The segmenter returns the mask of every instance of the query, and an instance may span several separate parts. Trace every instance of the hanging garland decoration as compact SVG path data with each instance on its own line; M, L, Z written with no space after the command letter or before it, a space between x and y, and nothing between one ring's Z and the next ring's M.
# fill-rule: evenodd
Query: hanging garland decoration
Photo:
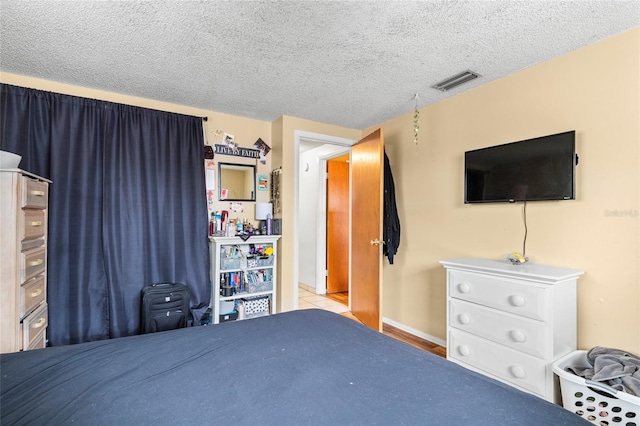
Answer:
M414 96L415 102L414 119L413 123L414 127L413 126L414 134L414 142L417 147L418 143L419 123L418 99L418 95L416 92L415 98Z

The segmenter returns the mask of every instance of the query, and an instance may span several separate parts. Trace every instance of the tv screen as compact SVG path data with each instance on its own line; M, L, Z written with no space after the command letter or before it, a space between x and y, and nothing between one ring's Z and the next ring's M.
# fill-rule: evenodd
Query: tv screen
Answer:
M575 199L575 167L577 158L575 152L575 130L562 133L465 152L465 203L514 202L520 201L565 200Z

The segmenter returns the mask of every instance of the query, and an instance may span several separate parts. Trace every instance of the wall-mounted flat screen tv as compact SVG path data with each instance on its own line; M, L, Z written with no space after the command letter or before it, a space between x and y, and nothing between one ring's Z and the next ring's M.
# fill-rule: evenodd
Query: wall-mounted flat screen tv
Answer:
M575 167L577 163L577 156L575 150L575 130L562 133L510 143L465 152L465 184L464 203L478 203L557 200L575 200Z

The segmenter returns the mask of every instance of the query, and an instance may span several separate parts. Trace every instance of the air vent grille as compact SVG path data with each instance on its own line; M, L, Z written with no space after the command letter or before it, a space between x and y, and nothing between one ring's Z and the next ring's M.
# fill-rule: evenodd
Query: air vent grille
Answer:
M477 73L468 70L461 73L446 79L430 87L442 91L447 91L452 89L458 86L481 76Z

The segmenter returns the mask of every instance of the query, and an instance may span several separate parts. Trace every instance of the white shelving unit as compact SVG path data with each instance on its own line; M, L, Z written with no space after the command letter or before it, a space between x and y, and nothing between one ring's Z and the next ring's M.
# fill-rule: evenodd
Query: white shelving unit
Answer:
M264 297L268 297L268 309L252 314L244 314L240 311L238 319L244 319L262 315L275 313L277 292L276 288L277 266L277 242L280 237L279 235L255 235L244 241L239 237L210 237L211 275L212 288L211 307L212 323L216 324L220 323L220 315L228 312L220 312L220 305L222 301L244 306L253 303L261 303L264 307ZM252 247L256 249L262 248L263 251L270 247L272 251L271 255L267 257L251 256L250 251ZM233 287L233 293L221 295L221 285Z

